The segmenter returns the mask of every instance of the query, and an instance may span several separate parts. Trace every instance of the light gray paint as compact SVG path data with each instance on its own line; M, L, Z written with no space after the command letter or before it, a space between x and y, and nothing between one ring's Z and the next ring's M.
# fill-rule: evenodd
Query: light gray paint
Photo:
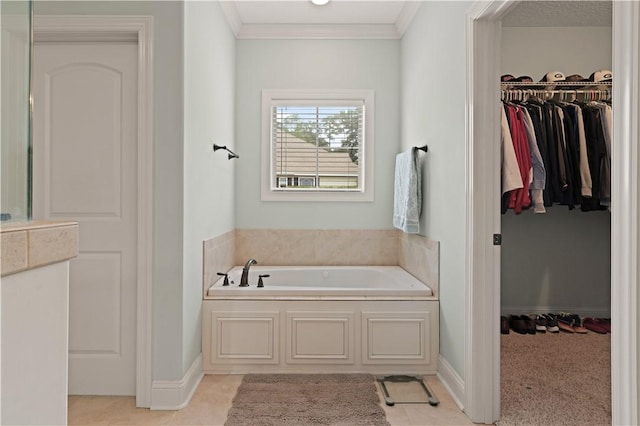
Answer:
M529 211L517 216L512 211L502 217L503 244L501 250L501 304L504 312L525 314L547 308L552 312L567 311L586 316L609 316L611 297L610 277L611 271L610 212L594 212L584 213L577 210L571 211L565 206L555 206L547 209L547 214L536 215Z
M182 369L184 374L201 352L201 316L203 261L203 241L226 233L234 229L234 201L235 187L234 172L237 162L243 159L229 161L225 151L213 152L212 142L235 149L234 126L236 41L224 19L220 6L217 2L185 2L185 14L184 67L185 71L184 86L184 235L183 350Z
M392 227L394 158L399 148L399 42L384 40L239 40L238 45L236 117L237 152L240 156L236 171L236 227L241 228L314 229L383 229ZM375 184L375 202L261 202L260 197L261 161L261 93L262 89L373 89L375 93L375 157L374 162Z
M548 307L552 310L572 310L576 313L592 315L598 312L605 316L610 310L610 212L592 212L568 211L566 206L557 205L547 209L547 216L535 215L529 210L518 216L511 213L502 216L501 305L504 313L526 313ZM529 75L537 81L547 72L557 70L569 75L577 72L587 78L594 70L612 68L612 47L611 28L601 27L556 27L524 28L511 27L503 29L502 72L516 75Z
M182 378L183 288L183 76L183 60L182 3L170 1L101 1L75 2L42 1L35 3L34 10L36 14L53 15L154 15L154 31L155 37L154 60L155 122L154 135L154 240L153 297L153 380L173 380Z
M466 222L465 119L466 45L465 32L465 14L470 2L424 2L402 41L402 87L401 122L402 148L406 149L414 145L429 144L429 151L425 158L423 190L424 201L421 222L421 233L431 239L440 241L440 353L464 380L465 292L465 226Z
M547 72L556 71L562 72L567 76L578 73L587 79L593 71L604 69L611 70L612 62L612 34L611 27L509 27L502 30L502 57L501 68L504 74L511 74L517 76L528 75L538 82Z

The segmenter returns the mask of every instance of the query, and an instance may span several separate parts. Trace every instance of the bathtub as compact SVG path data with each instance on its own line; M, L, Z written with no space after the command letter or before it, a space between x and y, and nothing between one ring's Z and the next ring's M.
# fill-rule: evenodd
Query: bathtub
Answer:
M206 374L291 373L367 373L380 375L401 374L436 374L439 349L439 301L427 284L423 283L399 267L377 266L359 267L318 266L310 267L277 267L256 265L251 267L248 287L238 287L243 267L235 267L229 272L230 286L224 286L222 277L205 291L202 307L202 335L203 369ZM258 275L270 274L264 281L264 288L257 288Z
M278 266L252 266L249 275L249 287L238 287L243 267L237 265L228 272L230 286L223 286L224 278L220 279L207 289L206 299L228 299L283 298L303 300L318 298L338 300L345 298L369 300L376 299L395 300L429 298L433 298L433 291L426 285L398 266L296 266L292 267ZM264 287L257 288L258 275L270 275L263 279Z

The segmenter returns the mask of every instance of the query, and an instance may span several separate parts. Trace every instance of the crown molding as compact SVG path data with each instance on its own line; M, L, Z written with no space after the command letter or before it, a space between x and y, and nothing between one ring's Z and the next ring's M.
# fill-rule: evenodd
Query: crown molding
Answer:
M239 39L400 39L401 35L393 24L318 24L242 24L236 37Z
M235 2L231 1L221 1L219 3L222 9L223 13L230 28L236 37L237 39L243 25L242 21L235 5Z
M396 22L392 24L248 24L243 22L234 1L220 1L220 5L228 24L237 39L390 39L394 40L401 39L410 25L422 2L418 1L406 1Z
M407 1L404 5L398 18L395 23L396 30L400 36L400 38L404 36L404 34L409 27L415 16L422 5L422 1Z

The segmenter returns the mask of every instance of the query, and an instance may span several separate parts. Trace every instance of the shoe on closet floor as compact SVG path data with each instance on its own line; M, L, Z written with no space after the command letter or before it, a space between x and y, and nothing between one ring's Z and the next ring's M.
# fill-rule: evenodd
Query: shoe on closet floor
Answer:
M572 325L573 324L573 320L565 315L563 314L548 314L554 317L557 321L558 326L560 331L571 333L575 333L575 331Z
M536 323L534 319L527 315L521 315L521 319L525 322L526 328L528 334L536 334Z
M601 334L607 334L607 329L600 322L598 318L585 318L583 321L583 326L589 330Z
M534 314L529 314L530 318L534 320L536 332L542 333L546 333L547 329L547 320L545 316L544 315Z
M572 320L573 318L573 327L575 332L580 334L584 334L588 333L588 329L583 326L582 320L578 315L574 314L567 314Z
M546 322L546 330L551 333L559 333L560 330L558 324L557 320L554 316L546 314L547 315L543 314L544 315L539 315L545 318Z
M500 328L501 334L509 334L510 330L509 322L506 316L501 316L500 319Z
M517 333L522 334L527 334L527 325L525 321L518 315L510 315L509 320L509 325L511 329Z
M599 324L606 329L608 333L611 333L611 322L610 318L598 318Z

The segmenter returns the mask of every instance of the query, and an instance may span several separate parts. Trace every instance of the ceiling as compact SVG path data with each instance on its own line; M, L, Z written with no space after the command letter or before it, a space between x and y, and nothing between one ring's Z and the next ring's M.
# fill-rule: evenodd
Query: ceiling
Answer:
M261 36L279 38L401 38L421 4L421 1L381 0L333 0L323 6L317 6L306 0L227 0L221 2L226 17L238 38L257 38Z
M290 38L325 39L329 38L398 39L402 37L423 2L418 0L332 0L324 6L316 6L308 0L223 0L221 4L226 17L238 39L249 38ZM513 6L503 20L503 26L508 27L604 26L612 26L612 1L572 1L523 1Z
M514 6L504 18L502 22L504 27L558 27L581 26L612 26L612 1L589 1L523 1Z

